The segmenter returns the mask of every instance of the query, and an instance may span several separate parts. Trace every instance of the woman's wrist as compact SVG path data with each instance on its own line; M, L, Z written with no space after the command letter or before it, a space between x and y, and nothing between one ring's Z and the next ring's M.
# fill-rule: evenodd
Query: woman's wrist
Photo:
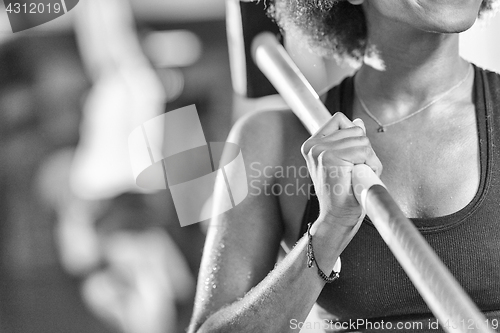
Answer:
M341 235L345 233L348 234L354 229L359 221L361 214L356 216L347 216L339 217L328 214L321 214L311 227L310 232L314 236L321 225L322 231L331 236L332 233Z
M314 253L317 264L321 270L328 274L332 272L335 263L343 250L347 245L352 237L355 226L348 226L338 223L332 223L332 221L326 221L320 218L317 219L312 225L309 231L312 237L312 244L314 249Z
M347 227L351 227L357 224L357 223L364 212L361 206L359 206L356 208L336 209L333 211L325 209L324 210L320 209L320 213L318 219L323 222L334 225L342 225Z
M335 281L339 278L339 276L341 266L340 257L337 259L332 273L328 275L325 274L316 260L314 252L314 248L312 242L313 239L311 233L310 235L310 230L312 223L309 223L307 233L308 237L307 256L307 264L308 268L312 268L315 264L319 275L325 283L331 283Z

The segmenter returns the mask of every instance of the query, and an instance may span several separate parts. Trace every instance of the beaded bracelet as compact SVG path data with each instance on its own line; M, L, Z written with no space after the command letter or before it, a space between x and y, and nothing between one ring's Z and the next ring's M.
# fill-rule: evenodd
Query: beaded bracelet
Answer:
M312 236L310 233L311 223L309 223L308 226L307 233L308 237L307 256L307 264L308 268L310 268L314 265L312 264L315 263L317 268L318 274L326 283L331 283L338 279L340 275L339 276L339 272L333 271L332 272L330 276L327 276L320 268L315 258L312 243ZM338 262L340 265L340 256L335 266L336 266Z

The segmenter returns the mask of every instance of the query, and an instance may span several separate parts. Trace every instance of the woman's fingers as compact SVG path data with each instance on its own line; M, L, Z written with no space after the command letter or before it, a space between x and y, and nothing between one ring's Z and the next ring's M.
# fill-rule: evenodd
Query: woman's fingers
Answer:
M306 159L311 159L317 163L318 157L323 153L327 152L336 156L345 162L356 164L367 164L380 177L382 170L382 164L372 149L371 144L365 133L365 127L362 119L356 119L352 122L341 113L337 113L328 124L330 125L323 128L303 143L302 153ZM322 135L326 133L330 133L324 136ZM350 126L346 128L339 127Z
M369 166L377 175L380 175L382 171L382 165L379 159L371 147L363 146L359 146L331 151L326 151L334 155L339 159L351 163L354 165L359 164L365 164Z
M333 151L350 148L359 147L371 147L370 143L368 138L364 136L360 136L356 137L351 137L332 142L327 141L319 142L310 148L307 153L310 157L317 159L319 155L324 151L329 150L333 150Z
M349 128L355 126L343 113L337 112L332 116L330 120L317 131L312 137L322 137L327 136L340 129L344 129Z
M347 138L358 137L366 137L362 128L357 126L353 126L346 129L339 130L335 131L328 135L323 137L320 133L318 137L318 133L312 136L307 140L306 140L302 146L302 153L306 156L309 152L312 147L318 144L325 143L330 142L328 143L333 143Z
M383 167L379 159L368 142L366 137L357 137L353 138L345 139L335 143L335 147L333 149L331 144L325 143L314 145L308 152L306 160L310 160L315 161L315 164L319 164L320 155L326 155L330 163L322 164L325 165L335 166L336 164L331 162L341 160L348 163L352 166L358 164L366 164L380 177ZM337 158L332 159L333 155Z
M337 113L316 133L303 143L302 152L310 172L320 204L320 211L324 216L342 217L350 225L354 225L358 221L361 209L352 192L352 174L353 166L357 164L366 164L380 175L382 166L372 147L370 142L366 135L365 127L361 119L351 121L341 113Z
M378 174L380 174L382 170L382 164L370 146L363 145L344 147L346 148L332 149L328 149L321 145L316 145L310 150L309 156L316 162L315 164L334 168L338 166L352 166L358 164L367 164L372 170ZM344 163L339 163L340 160Z

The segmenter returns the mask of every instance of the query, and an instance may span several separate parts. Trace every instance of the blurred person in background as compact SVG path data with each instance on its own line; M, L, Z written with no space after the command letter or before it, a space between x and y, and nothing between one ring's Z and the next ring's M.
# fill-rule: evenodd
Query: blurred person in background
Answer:
M53 240L53 212L47 204L37 187L37 176L41 165L55 151L76 145L78 138L78 127L81 109L81 97L89 87L80 64L74 40L71 35L64 32L15 36L0 46L0 155L2 159L0 170L1 193L0 198L0 296L0 315L2 319L2 332L32 332L65 331L72 327L73 332L110 332L87 312L77 294L77 284L63 272L58 261Z

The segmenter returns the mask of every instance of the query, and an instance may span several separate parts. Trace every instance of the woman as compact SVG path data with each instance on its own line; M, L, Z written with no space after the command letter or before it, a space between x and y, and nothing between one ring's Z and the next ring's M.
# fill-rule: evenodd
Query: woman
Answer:
M241 205L214 220L208 234L200 276L191 332L293 332L306 317L315 302L324 310L321 314L331 325L326 329L374 330L366 321L391 323L392 331L434 331L432 315L369 221L359 224L363 212L352 194L350 169L357 164L366 164L378 173L406 215L410 217L471 297L490 319L498 320L500 312L500 232L496 225L500 211L496 196L500 190L500 169L494 167L499 160L500 92L500 76L479 69L459 57L457 33L468 29L478 17L494 7L498 1L464 0L352 0L336 2L276 0L273 13L287 33L300 33L316 49L339 58L364 62L353 78L349 78L328 93L325 103L334 116L322 129L310 137L291 112L268 112L251 115L236 124L228 140L241 145L249 178L250 194ZM276 267L275 262L281 240L288 254ZM342 266L339 278L335 280L334 264L342 253ZM308 199L306 190L311 178L318 196ZM402 325L418 321L424 325L411 327ZM309 258L309 242L314 250L314 259ZM300 171L307 166L310 178ZM471 323L440 323L447 326ZM314 223L306 233L308 222Z

